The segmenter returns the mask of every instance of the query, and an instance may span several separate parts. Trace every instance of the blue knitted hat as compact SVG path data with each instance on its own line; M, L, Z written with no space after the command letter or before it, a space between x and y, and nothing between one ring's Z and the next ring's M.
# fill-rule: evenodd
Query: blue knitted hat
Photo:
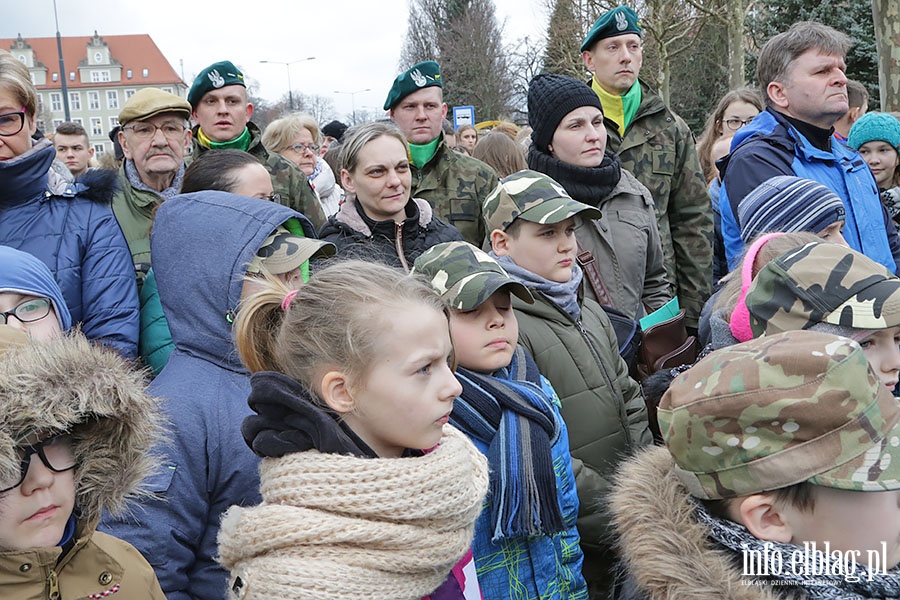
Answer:
M877 112L871 112L865 114L856 121L851 128L847 142L850 147L858 150L863 144L873 141L885 141L896 149L900 146L900 121L889 113Z
M814 181L793 176L778 176L769 179L761 184L741 200L738 206L738 217L740 225L740 234L743 241L748 243L761 233L770 232L796 232L800 231L818 233L833 223L845 219L845 211L841 199L829 189L823 185Z

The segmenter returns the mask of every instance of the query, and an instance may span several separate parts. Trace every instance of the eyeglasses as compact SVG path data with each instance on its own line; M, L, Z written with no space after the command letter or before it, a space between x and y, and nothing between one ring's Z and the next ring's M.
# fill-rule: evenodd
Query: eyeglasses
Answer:
M748 125L754 119L752 118L747 120L735 119L728 119L724 121L724 122L730 130L736 131L742 127Z
M12 136L18 134L23 129L25 120L25 107L20 111L0 114L0 136Z
M76 465L73 440L69 433L65 432L53 435L37 443L18 447L16 449L17 456L20 462L20 471L18 475L6 476L0 476L0 494L7 492L22 484L26 477L31 463L31 457L37 454L43 464L54 473L60 473L73 469Z
M307 150L312 153L316 153L320 149L320 145L310 144L295 144L288 147L288 148L300 153L307 151Z
M52 304L51 299L44 297L39 297L26 300L17 305L12 311L0 312L0 324L6 325L9 321L9 317L13 316L21 322L26 323L37 321L45 317L49 314Z
M157 125L146 122L142 122L132 125L121 127L125 130L131 130L137 139L148 140L154 137L157 130L160 130L167 139L172 140L178 140L184 132L186 128L183 124L173 123L165 123L161 125Z

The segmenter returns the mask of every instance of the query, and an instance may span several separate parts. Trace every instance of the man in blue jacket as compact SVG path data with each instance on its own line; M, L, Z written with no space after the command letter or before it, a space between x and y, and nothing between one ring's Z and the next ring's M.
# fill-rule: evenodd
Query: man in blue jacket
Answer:
M834 138L833 124L849 110L844 58L851 42L845 34L816 22L800 22L767 42L759 56L757 74L768 107L750 123L736 133L731 146L731 154L718 162L724 183L720 192L721 230L716 232L723 237L729 268L734 269L744 244L740 237L737 208L742 198L759 185L774 176L792 175L818 181L836 193L845 204L846 220L843 235L850 246L896 273L900 262L900 241L895 227L880 202L876 183L865 162L857 152Z

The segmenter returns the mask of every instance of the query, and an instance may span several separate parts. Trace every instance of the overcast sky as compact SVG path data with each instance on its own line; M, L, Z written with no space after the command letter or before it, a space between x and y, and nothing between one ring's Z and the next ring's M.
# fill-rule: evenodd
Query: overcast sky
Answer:
M372 88L354 96L356 109L379 110L398 71L400 52L407 25L408 0L224 0L57 0L60 33L64 36L102 35L149 33L174 68L190 86L195 74L214 61L230 59L241 67L250 81L258 82L258 95L274 101L288 91L287 68L279 64L260 64L261 60L288 62L315 55L315 60L290 65L291 86L297 91L330 97L341 115L351 113L351 95L333 93L337 90L352 92ZM53 0L27 0L4 12L0 25L0 38L55 36ZM527 35L533 38L543 36L548 16L543 0L495 0L499 22L505 22L504 40L507 44Z

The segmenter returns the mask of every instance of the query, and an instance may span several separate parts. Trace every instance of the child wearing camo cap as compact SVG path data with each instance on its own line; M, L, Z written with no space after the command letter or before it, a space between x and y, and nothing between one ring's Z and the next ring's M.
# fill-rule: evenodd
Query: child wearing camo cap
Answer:
M748 599L797 598L898 598L900 590L900 406L871 370L861 347L853 340L819 332L795 331L760 338L718 350L675 379L662 401L658 411L666 447L647 450L622 465L610 503L626 570L619 598L733 598Z
M425 276L450 307L450 332L458 367L455 374L462 386L462 394L455 400L450 422L468 436L489 461L489 493L475 527L473 553L482 594L486 598L587 598L587 587L581 572L583 557L575 524L579 505L569 452L568 431L559 411L559 401L550 383L542 376L530 354L518 342L518 326L511 302L511 295L530 305L534 299L526 287L510 278L494 259L475 247L461 241L438 244L416 258L413 273Z
M900 279L864 255L844 246L820 242L813 242L785 253L770 262L760 270L745 299L754 337L801 329L825 332L852 338L860 344L874 372L888 389L895 390L900 376Z
M511 278L527 286L536 300L532 305L512 298L519 326L519 342L530 351L541 373L551 382L561 401L561 413L568 427L571 453L581 464L574 465L581 509L578 526L585 558L583 570L592 596L603 596L611 561L608 543L608 516L603 505L615 465L622 456L651 441L646 410L639 385L628 376L628 368L618 352L617 338L608 317L597 302L581 296L582 270L576 262L575 217L600 218L597 209L573 200L557 182L541 173L525 170L502 179L484 203L483 214L495 257Z

